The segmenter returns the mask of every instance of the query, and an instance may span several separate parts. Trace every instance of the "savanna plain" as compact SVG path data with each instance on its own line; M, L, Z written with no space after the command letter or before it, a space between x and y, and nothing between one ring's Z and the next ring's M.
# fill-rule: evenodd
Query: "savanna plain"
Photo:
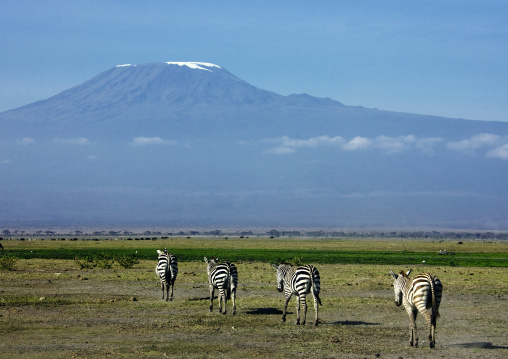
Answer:
M10 358L268 358L508 358L508 243L504 241L434 241L426 239L405 240L286 238L214 238L192 237L135 241L109 239L96 241L4 240L0 260L11 259L13 266L0 271L0 358ZM395 306L390 269L397 271L411 269L414 273L429 272L440 277L444 288L436 334L436 349L429 349L426 322L420 315L417 320L420 348L409 348L409 320L403 308ZM275 271L270 263L279 261L314 264L321 274L321 301L318 327L313 326L314 311L312 296L308 296L307 325L295 325L295 297L289 303L287 321L281 322L284 295L276 290ZM209 311L209 291L203 254L235 262L238 269L237 314L233 316L229 300L226 315L219 314L216 297L213 312ZM172 301L164 301L158 280L155 275L156 250L165 248L179 257L179 271ZM131 256L136 260L131 266L123 266L111 259L116 253ZM453 254L438 255L444 249Z

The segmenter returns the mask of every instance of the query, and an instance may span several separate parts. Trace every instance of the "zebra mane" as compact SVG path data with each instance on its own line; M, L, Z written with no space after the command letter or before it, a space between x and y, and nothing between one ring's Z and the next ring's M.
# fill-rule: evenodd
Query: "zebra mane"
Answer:
M404 272L406 271L401 271L400 274L401 275L406 278L409 278L409 274L411 273L412 269L408 270L410 271Z

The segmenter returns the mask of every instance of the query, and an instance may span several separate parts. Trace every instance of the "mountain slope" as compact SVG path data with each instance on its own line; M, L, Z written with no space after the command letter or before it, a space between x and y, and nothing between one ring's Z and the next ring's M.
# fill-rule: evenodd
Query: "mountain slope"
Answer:
M113 67L83 83L50 98L16 109L0 113L0 221L132 222L201 225L315 226L438 227L508 228L508 189L505 183L508 161L508 123L454 119L347 106L333 100L303 95L284 96L252 86L217 65L205 63L156 63Z

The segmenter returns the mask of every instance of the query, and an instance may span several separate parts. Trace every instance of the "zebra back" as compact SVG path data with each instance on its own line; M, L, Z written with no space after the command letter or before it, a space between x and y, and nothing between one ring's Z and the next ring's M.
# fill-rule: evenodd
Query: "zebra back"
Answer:
M400 289L401 289L406 300L419 308L432 308L432 316L439 319L439 307L441 300L443 287L441 281L435 276L429 273L422 273L415 276L411 279L408 275L409 274L402 271L398 278Z
M425 294L428 286L430 289L431 300L432 315L436 318L440 317L439 311L439 307L442 295L442 284L440 280L435 276L429 273L424 273L417 275L412 279L409 291L411 291L413 298L414 303L418 297L423 297Z
M277 270L277 279L279 286L281 281L283 282L284 290L287 297L293 293L299 295L303 294L307 294L312 290L318 301L322 306L319 296L320 288L320 277L318 269L312 265L292 266L285 264L278 265L280 266L273 265ZM282 288L278 287L280 291Z
M209 283L215 287L225 289L230 277L230 266L226 263L218 263L216 259L213 257L209 261L205 256L205 262L207 262L207 271Z
M163 284L164 283L169 283L171 279L170 261L170 257L167 251L163 251L157 250L158 255L158 259L155 271L157 276Z
M174 254L166 252L168 250L161 251L157 249L158 256L158 260L156 268L156 273L159 278L163 281L167 283L174 283L176 279L178 272L178 263L177 258Z

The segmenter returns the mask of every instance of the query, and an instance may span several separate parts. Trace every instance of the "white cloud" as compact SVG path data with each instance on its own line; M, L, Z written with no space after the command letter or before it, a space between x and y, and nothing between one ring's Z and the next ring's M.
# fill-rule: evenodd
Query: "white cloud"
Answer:
M505 144L492 150L487 153L487 157L492 158L497 158L505 160L508 160L508 144Z
M370 139L364 137L358 136L342 146L343 149L350 151L357 150L366 149L372 145L373 141Z
M171 145L176 144L176 141L172 140L165 140L159 137L138 137L133 139L133 145L137 146L154 145Z
M432 152L437 144L443 142L443 139L439 137L425 137L427 138L418 139L415 143L415 148L416 148L423 151L424 152Z
M419 139L412 135L408 135L406 136L393 137L383 136L378 136L374 141L374 147L386 150L389 152L399 152L406 149L415 148L424 152L432 152L435 146L439 143L443 141L440 137L428 137Z
M339 146L344 143L344 139L340 136L332 137L326 135L322 136L313 137L308 139L293 139L289 137L285 136L277 139L269 139L264 142L280 142L280 146L266 150L265 153L274 154L290 154L296 152L300 148L314 148L328 146Z
M490 158L508 159L508 137L503 137L493 134L483 133L461 141L452 141L445 143L444 139L440 137L428 137L418 138L413 135L409 135L396 137L391 137L382 135L375 138L357 136L348 141L340 136L331 137L327 135L313 137L306 139L297 139L286 136L275 138L261 140L275 145L263 152L267 154L283 155L296 153L300 148L308 148L315 149L323 147L335 147L347 151L370 150L368 149L381 150L387 153L398 153L404 151L415 150L430 154L434 152L439 145L446 145L447 149L460 152L469 153L482 149L486 151L486 156Z
M296 139L292 139L286 136L282 137L282 146L287 147L297 148L304 147L308 147L315 148L321 146L326 146L341 145L344 141L342 137L338 136L331 138L325 134L324 136L320 136L302 140Z
M492 134L484 133L472 137L472 138L459 141L448 142L447 147L452 150L463 152L471 152L478 149L486 147L493 147L499 144L502 140L500 136Z
M87 138L82 137L78 137L78 138L67 139L57 138L53 139L53 143L63 144L76 145L85 145L89 144L89 142Z
M35 142L32 138L28 137L24 137L26 138L23 138L17 141L18 144L25 146L27 146Z
M375 139L375 147L387 150L390 152L396 152L400 151L409 146L415 143L417 141L413 135L407 135L409 136L394 137L380 136Z

